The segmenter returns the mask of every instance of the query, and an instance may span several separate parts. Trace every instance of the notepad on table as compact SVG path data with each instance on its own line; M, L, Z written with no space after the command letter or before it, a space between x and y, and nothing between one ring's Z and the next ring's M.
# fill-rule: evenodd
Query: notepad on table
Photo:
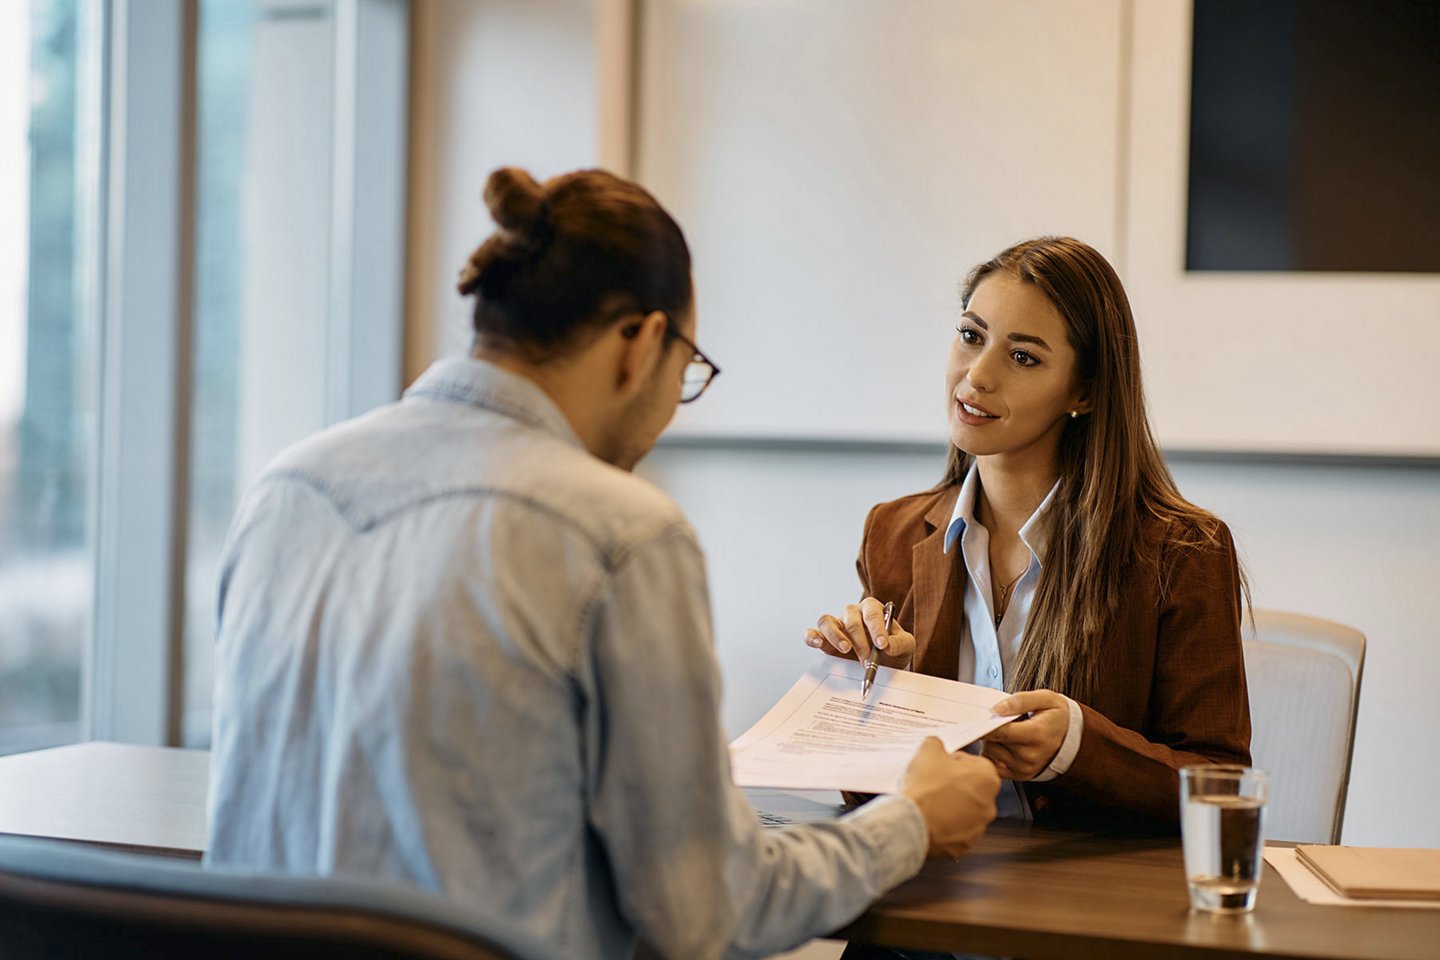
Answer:
M1296 848L1297 858L1337 893L1352 899L1420 900L1440 900L1440 849L1375 848L1300 844Z

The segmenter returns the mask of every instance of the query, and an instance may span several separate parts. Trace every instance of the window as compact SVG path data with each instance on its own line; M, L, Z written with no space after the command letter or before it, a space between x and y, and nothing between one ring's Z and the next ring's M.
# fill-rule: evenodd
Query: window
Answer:
M99 144L99 6L71 0L28 0L0 5L0 324L0 753L70 742L80 735L81 666L89 635L94 588L90 510L95 475L94 438L97 385L97 292L95 286L97 159Z
M216 568L241 481L238 470L239 401L247 252L242 221L250 130L253 37L259 12L253 3L230 0L203 0L198 11L197 70L195 290L189 459L189 485L184 609L182 742L199 745L208 741L214 599Z
M203 747L209 740L215 578L223 542L238 497L279 450L326 425L396 397L400 384L403 155L408 10L395 0L339 4L250 0L201 0L197 30L197 92L194 296L183 643L183 744Z
M22 0L0 3L0 753L95 737L140 742L206 744L209 730L210 653L215 567L237 495L280 448L315 429L393 398L399 389L408 4L401 0L202 0L193 5L130 0Z

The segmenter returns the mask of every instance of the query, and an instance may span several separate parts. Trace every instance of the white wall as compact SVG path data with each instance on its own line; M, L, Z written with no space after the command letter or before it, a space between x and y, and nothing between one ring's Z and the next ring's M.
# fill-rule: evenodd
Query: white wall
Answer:
M1231 523L1250 573L1257 604L1321 615L1357 626L1370 637L1345 838L1354 844L1440 846L1440 819L1430 814L1429 798L1440 793L1435 736L1440 733L1440 700L1431 689L1440 675L1440 590L1440 469L1432 461L1412 467L1280 465L1184 461L1175 468L1185 494ZM501 163L521 163L542 176L595 162L596 10L581 0L416 4L407 376L413 379L431 358L464 345L464 302L452 295L455 272L489 226L479 199L485 173ZM853 562L864 512L872 503L931 485L941 466L934 452L879 452L861 447L805 447L765 450L735 443L711 448L662 447L642 467L689 511L707 549L719 650L726 686L725 723L737 732L788 687L812 656L799 640L804 625L857 593ZM738 348L715 358L727 371L702 405L745 402L728 394L755 357ZM705 306L723 293L702 288L700 341L708 347L728 317ZM924 296L948 297L967 263L956 263L946 290ZM774 347L760 338L756 352ZM685 223L698 236L707 228Z
M939 427L930 393L956 314L953 291L964 268L1029 235L1066 232L1085 239L1114 262L1137 309L1158 437L1172 448L1203 450L1440 456L1440 388L1429 363L1440 345L1440 275L1185 271L1191 14L1188 2L1124 4L1116 0L1035 0L998 4L984 0L770 0L764 4L646 0L641 18L636 174L687 225L705 317L719 318L705 345L716 357L745 357L728 372L736 391L729 403L687 408L676 429L692 436L929 440Z
M931 440L944 425L932 389L957 320L957 264L980 261L1022 236L1059 232L1080 236L1113 257L1119 217L1121 4L1118 0L1075 0L998 4L985 0L908 0L903 4L858 0L772 0L757 4L653 0L642 5L636 174L686 227L705 324L705 349L717 357L744 358L727 369L730 401L687 408L675 428L691 435Z
M486 178L497 166L520 165L541 179L597 162L596 13L589 0L427 0L412 4L411 130L406 361L406 384L414 380L435 357L467 349L470 301L456 293L457 276L469 255L493 227L482 198Z
M1436 735L1440 730L1440 699L1434 688L1440 673L1440 511L1440 467L1268 466L1184 463L1176 474L1188 496L1217 512L1234 526L1258 606L1300 611L1348 623L1367 633L1368 641L1344 841L1356 845L1440 846L1440 822L1427 802L1407 803L1404 798L1434 796L1440 785Z
M329 12L307 8L282 16L261 16L254 24L243 197L243 312L240 332L238 440L236 489L246 489L278 451L327 425L327 380L316 372L328 364L326 318L330 308L329 284L333 110L333 19Z
M1440 467L1278 465L1182 461L1172 466L1184 494L1230 523L1249 575L1256 605L1320 615L1361 628L1369 637L1344 840L1357 845L1440 846L1440 822L1426 798L1440 794L1435 738L1440 729L1440 698L1434 691L1440 672L1440 558ZM641 470L674 495L692 519L706 548L719 655L726 683L724 722L732 735L744 729L783 693L815 655L799 638L818 615L854 599L859 589L853 565L865 512L875 502L931 486L940 473L939 453L660 447Z

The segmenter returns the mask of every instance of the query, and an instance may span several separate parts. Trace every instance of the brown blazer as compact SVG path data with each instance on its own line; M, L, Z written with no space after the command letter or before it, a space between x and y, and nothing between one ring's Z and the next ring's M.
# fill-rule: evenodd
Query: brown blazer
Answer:
M1158 572L1138 568L1101 650L1100 690L1081 709L1085 721L1080 748L1067 773L1053 781L1023 785L1037 821L1101 827L1175 830L1178 820L1178 769L1186 765L1209 762L1249 764L1250 722L1240 631L1241 593L1236 555L1229 530L1222 525L1219 543L1209 547L1162 547ZM877 505L867 516L857 569L866 595L897 602L897 620L917 637L914 670L953 679L958 671L966 571L959 548L943 553L944 536L960 489L956 485ZM1158 526L1146 532L1158 538Z

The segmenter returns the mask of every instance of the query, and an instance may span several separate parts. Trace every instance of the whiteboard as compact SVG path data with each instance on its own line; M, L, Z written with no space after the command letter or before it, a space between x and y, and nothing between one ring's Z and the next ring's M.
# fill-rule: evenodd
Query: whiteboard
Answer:
M700 345L724 370L702 401L682 408L671 433L682 436L938 441L945 437L943 363L960 312L958 285L969 268L1017 239L1045 232L1074 233L1110 253L1117 230L1120 55L1120 0L997 4L986 0L891 3L836 0L733 2L658 0L642 5L635 163L638 177L674 213L687 232L695 261Z
M1116 264L1136 308L1153 423L1169 449L1440 456L1440 276L1184 273L1190 4L1108 0L918 0L901 4L873 0L648 0L641 6L635 141L635 174L680 219L695 254L700 344L725 372L701 402L681 408L671 434L677 437L935 442L945 437L943 361L959 313L958 284L970 267L1018 239L1045 233L1073 234L1091 243Z

